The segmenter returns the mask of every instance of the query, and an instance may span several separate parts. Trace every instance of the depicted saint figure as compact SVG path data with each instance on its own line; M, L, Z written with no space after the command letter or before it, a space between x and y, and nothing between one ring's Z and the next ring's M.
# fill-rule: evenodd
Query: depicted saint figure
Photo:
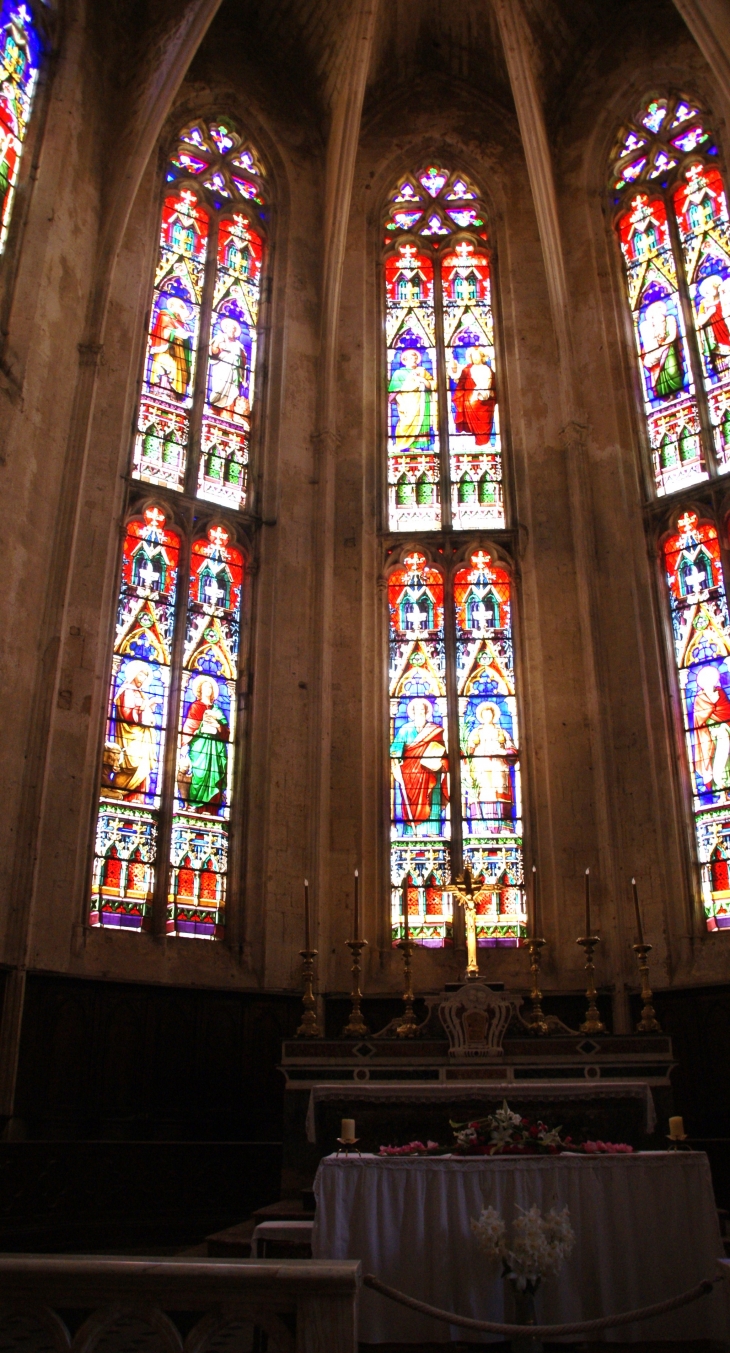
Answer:
M178 780L183 793L182 779L186 784L184 795L189 805L205 811L214 811L223 803L226 785L227 767L227 744L230 731L226 717L217 704L219 690L217 682L207 675L200 675L191 681L189 689L193 697L183 725Z
M728 782L727 768L730 755L730 700L721 684L719 670L714 666L701 668L697 676L697 690L693 707L693 718L695 733L695 769L706 790L710 791L725 788Z
M500 709L495 702L485 701L477 706L475 713L477 723L468 736L466 746L469 762L470 783L466 787L467 800L470 806L469 815L472 821L490 821L493 831L498 832L505 821L511 821L514 816L511 765L516 753L516 748L507 730L501 727Z
M241 420L249 414L249 403L243 394L246 371L246 353L241 339L242 327L237 320L229 316L225 316L220 319L210 345L209 382L208 401L214 412Z
M398 449L405 450L412 446L425 447L429 445L432 427L432 392L435 388L435 380L422 364L420 352L416 349L405 349L401 354L402 365L394 369L391 375L389 390L396 407L398 418L395 433L395 444Z
M146 690L151 674L148 664L140 659L128 662L124 675L124 679L115 700L115 740L105 748L103 779L105 791L114 790L128 800L142 800L149 789L149 779L157 764L154 728L155 722L155 709L162 701L149 697Z
M402 726L390 748L391 761L394 779L400 790L403 818L408 829L415 832L419 825L424 835L440 834L442 806L448 799L448 768L443 727L433 722L431 701L417 696L408 705L408 722Z
M192 340L188 329L189 313L187 304L179 297L168 295L163 297L152 331L150 351L152 358L148 383L166 388L181 399L187 395L192 371Z
M457 433L473 435L477 445L483 445L489 442L492 434L496 402L493 371L488 362L486 352L481 347L472 347L468 349L466 362L459 374L458 363L454 360L450 367L450 376L458 377L453 393L454 422Z
M699 286L700 299L697 318L697 325L700 333L703 350L713 371L717 374L724 374L730 366L730 330L728 326L726 310L727 304L727 283L716 274L703 279Z
M640 333L642 345L642 361L648 372L652 393L656 398L667 399L676 395L684 387L684 370L677 321L663 300L658 300L648 305L640 323Z
M14 155L14 139L10 131L4 130L0 121L0 221L3 216L8 192L10 187L11 171L10 155Z

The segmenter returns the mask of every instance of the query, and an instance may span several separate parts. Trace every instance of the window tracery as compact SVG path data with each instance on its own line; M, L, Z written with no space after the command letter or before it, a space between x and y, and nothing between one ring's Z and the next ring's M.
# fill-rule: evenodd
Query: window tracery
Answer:
M388 432L388 518L392 532L418 532L418 543L398 551L399 562L389 571L390 824L391 920L393 943L403 936L406 907L410 936L429 948L453 945L452 871L468 865L475 879L478 944L515 945L525 933L520 772L512 623L512 582L509 570L475 542L456 550L449 565L438 533L449 526L463 532L505 527L489 245L478 191L467 177L434 163L399 180L387 207L384 262Z
M107 711L92 886L90 924L149 931L161 915L168 934L211 939L223 936L229 855L229 826L234 787L242 611L247 553L245 524L250 426L256 378L257 332L264 251L264 172L257 155L227 119L195 122L182 130L169 164L130 478L154 486L159 498L144 500L136 488L123 543L122 573ZM227 513L225 521L214 517L215 505Z
M391 531L434 530L444 525L466 530L505 526L491 285L491 259L478 191L464 176L431 164L418 174L403 176L391 196L385 227L385 277L388 384L388 510Z
M633 320L646 421L657 493L664 495L730 470L730 225L722 176L717 166L718 149L698 105L677 95L645 103L635 120L623 126L612 159L612 188L619 211L616 223L624 261L627 293Z

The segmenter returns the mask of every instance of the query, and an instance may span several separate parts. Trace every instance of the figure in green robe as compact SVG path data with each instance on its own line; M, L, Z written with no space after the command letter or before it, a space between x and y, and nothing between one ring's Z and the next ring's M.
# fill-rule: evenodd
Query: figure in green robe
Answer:
M187 797L189 805L204 811L216 811L224 802L227 773L227 744L230 734L229 725L224 714L217 704L218 684L213 678L203 675L192 680L190 689L194 698L188 709L182 732L181 762L187 761L189 766L189 787Z
M402 365L393 370L389 386L389 391L395 403L398 417L395 432L395 445L398 450L406 450L411 447L425 448L430 445L432 430L432 411L433 401L432 392L435 388L434 378L421 363L421 353L416 349L405 349L401 354Z
M675 396L684 389L684 367L681 348L681 341L675 316L670 312L663 300L657 300L647 307L640 325L642 345L642 361L648 372L652 395L657 398L665 400Z

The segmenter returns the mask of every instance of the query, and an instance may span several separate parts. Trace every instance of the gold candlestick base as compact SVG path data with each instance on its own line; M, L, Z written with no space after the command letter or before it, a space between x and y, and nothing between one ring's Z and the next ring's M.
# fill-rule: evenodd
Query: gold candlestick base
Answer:
M638 965L641 982L642 1016L636 1027L638 1032L661 1032L661 1026L656 1017L656 1013L652 1004L652 998L653 994L649 986L649 971L647 957L652 948L651 945L642 943L633 945L633 949L637 956Z
M417 1028L417 1023L413 1008L414 997L412 988L411 969L411 957L416 945L415 941L408 939L399 940L398 946L403 954L404 968L404 978L405 988L403 996L404 1008L404 1014L402 1022L396 1029L396 1033L399 1038L409 1038L415 1036Z
M541 1004L542 996L539 983L541 960L540 949L546 945L546 941L542 938L534 937L527 940L527 947L530 957L530 968L532 979L532 984L530 994L532 1009L531 1013L526 1017L525 1022L529 1024L530 1032L535 1035L540 1036L549 1034L549 1027L543 1013Z
M607 1032L605 1026L600 1017L596 1002L597 991L595 985L595 968L593 960L593 952L600 939L599 935L581 937L576 942L585 949L586 957L585 969L587 974L587 981L586 998L588 1003L586 1016L586 1020L579 1026L580 1032L588 1034L597 1034Z
M299 951L303 961L304 994L302 1000L304 1011L301 1022L296 1033L296 1037L309 1038L320 1037L321 1033L316 1018L316 999L313 993L313 984L314 962L318 952L313 950Z
M363 1037L369 1035L370 1031L364 1021L361 1010L362 993L360 989L360 978L361 968L360 955L367 942L363 940L354 940L346 942L351 951L352 957L352 972L351 1011L349 1020L343 1031L343 1037Z

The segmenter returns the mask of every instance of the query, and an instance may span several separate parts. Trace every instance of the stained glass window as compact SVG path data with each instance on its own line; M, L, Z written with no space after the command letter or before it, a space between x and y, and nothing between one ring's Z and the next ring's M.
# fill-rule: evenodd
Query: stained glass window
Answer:
M491 282L491 267L485 222L477 189L462 176L437 165L427 165L420 173L402 177L391 195L385 227L385 318L388 382L388 512L390 528L395 531L432 530L451 525L460 530L503 527L505 523Z
M674 95L644 104L636 119L621 129L612 163L612 189L618 209L617 225L624 262L628 298L634 325L645 414L656 488L661 496L730 469L730 225L722 177L716 165L717 149L699 106Z
M456 667L458 699L463 857L479 885L476 904L478 942L491 945L516 944L525 924L522 847L522 814L519 757L519 741L511 615L511 583L509 574L481 549L472 554L467 565L457 570L454 577L454 600L456 616Z
M229 533L221 526L210 527L204 539L193 542L178 737L175 804L172 828L171 871L168 930L211 938L222 933L228 854L228 830L234 762L236 695L243 560L241 552L230 544Z
M250 429L254 399L259 311L264 245L265 203L262 166L253 150L229 124L200 122L183 129L168 166L169 194L163 203L160 242L133 461L133 477L237 509L246 507ZM196 376L199 360L204 370Z
M444 626L444 586L441 571L429 565L425 556L415 550L389 577L390 665L391 862L393 923L398 932L402 917L404 892L407 888L409 924L414 937L429 945L451 942L451 906L444 892L449 873L450 801Z
M445 574L414 549L389 574L390 658L390 767L392 927L394 942L403 936L406 899L410 935L425 946L441 947L453 944L453 905L449 886L455 852L460 850L476 881L479 945L516 945L525 932L519 746L511 621L511 582L508 572L480 548L450 575L446 590L454 599L455 647L445 623ZM455 673L455 692L449 696L447 671Z
M180 134L167 169L160 238L132 458L131 507L124 540L117 627L109 689L90 915L90 924L210 939L223 935L229 864L229 826L233 797L245 550L250 427L256 387L257 343L265 232L264 172L255 151L226 119L189 124ZM160 500L149 505L135 480L154 485ZM191 534L174 524L178 520L195 523ZM225 509L225 522L212 515Z
M92 891L91 923L139 930L149 928L155 883L168 714L180 536L169 528L165 513L154 505L128 523L123 546L122 574L108 702Z
M28 6L1 0L0 7L0 254L4 250L10 222L19 169L38 77L40 48L39 39Z
M703 899L709 929L730 928L730 625L717 530L712 524L700 521L696 512L686 510L677 520L677 531L664 544L664 560L669 591L685 736L692 791L692 804Z

